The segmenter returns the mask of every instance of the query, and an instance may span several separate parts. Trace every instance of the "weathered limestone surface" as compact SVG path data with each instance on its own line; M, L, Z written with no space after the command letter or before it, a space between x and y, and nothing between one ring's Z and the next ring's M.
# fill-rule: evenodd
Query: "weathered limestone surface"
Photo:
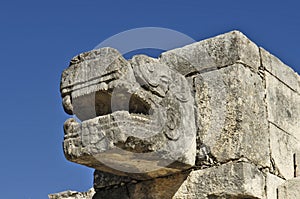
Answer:
M260 65L260 61L259 48L251 41L244 35L238 31L233 31L229 33L224 34L205 40L185 46L184 47L168 51L162 54L160 58L161 61L168 64L172 68L181 73L185 75L190 74L194 72L203 72L209 70L214 70L218 68L225 67L237 63L241 63L251 67L254 71L258 71Z
M188 177L186 181L182 184L180 188L174 196L174 198L204 198L221 198L226 196L226 198L265 198L265 194L264 190L265 184L265 178L262 172L258 170L256 166L248 163L242 162L231 162L217 167L213 167L208 169L203 170L193 171Z
M300 95L291 89L281 82L276 78L267 72L266 75L267 90L267 94L268 116L268 120L272 123L280 128L292 136L300 140L300 133L299 135L300 127L299 117L300 113Z
M299 199L300 197L300 177L292 179L291 180L287 180L283 185L279 186L278 191L278 199Z
M267 167L270 165L269 150L269 143L267 115L264 100L265 95L263 79L260 76L241 64L235 64L218 70L202 73L195 77L195 86L196 92L195 101L198 108L198 133L200 143L199 150L204 150L210 153L214 157L217 162L225 162L243 157L260 166Z
M295 173L295 169L294 154L299 154L300 150L299 149L299 141L298 141L292 136L283 131L272 124L270 124L270 143L271 157L273 161L274 173L277 175L286 179L289 179L294 178Z
M287 86L291 88L293 90L300 94L300 76L296 73L293 70L293 69L286 65L280 60L279 59L262 48L260 48L261 55L262 65L265 69L265 70L271 74Z
M63 72L61 82L61 92L63 105L66 112L77 117L68 119L64 125L64 152L67 159L73 162L95 168L94 179L94 189L87 193L67 192L49 195L50 199L103 199L177 198L196 199L280 199L299 198L300 153L300 78L298 74L264 49L259 47L237 30L228 33L173 50L165 52L157 59L142 55L135 56L130 60L126 60L116 49L104 48L81 54L71 60L70 67Z
M262 48L262 61L263 65L266 69L265 75L266 81L266 99L268 110L268 116L270 136L270 148L273 173L285 179L291 179L297 176L296 164L299 160L295 158L300 152L300 99L300 95L296 92L299 88L299 76L276 58L264 50Z
M266 195L267 197L265 198L272 199L277 199L277 188L285 182L285 180L275 175L268 173L266 175Z

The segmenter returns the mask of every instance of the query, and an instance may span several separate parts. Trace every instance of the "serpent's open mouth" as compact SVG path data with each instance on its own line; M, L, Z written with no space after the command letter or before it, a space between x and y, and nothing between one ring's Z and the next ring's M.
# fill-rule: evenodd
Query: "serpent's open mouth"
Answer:
M151 104L137 94L132 94L124 90L116 89L117 90L110 89L108 90L102 90L81 96L74 99L73 100L74 114L82 121L88 120L96 117L108 115L114 112L119 111L126 111L132 115L138 115L146 117L152 114Z
M155 111L157 109L153 109L153 104L143 89L138 90L132 94L128 90L130 89L121 88L119 86L109 89L101 89L95 92L77 96L78 97L72 99L73 113L81 122L78 122L74 120L67 120L65 123L65 138L74 136L78 136L84 132L88 132L92 129L100 135L108 134L112 131L114 135L121 135L125 132L127 135L136 136L142 138L148 137L156 134L161 126L159 123L164 121L163 119L159 118ZM68 126L72 125L72 131ZM86 93L85 91L81 93Z

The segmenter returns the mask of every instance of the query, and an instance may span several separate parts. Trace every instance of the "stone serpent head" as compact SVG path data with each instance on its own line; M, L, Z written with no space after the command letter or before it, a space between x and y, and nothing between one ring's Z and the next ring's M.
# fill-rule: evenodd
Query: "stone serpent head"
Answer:
M158 176L184 169L194 165L196 146L195 140L196 132L194 105L194 99L188 83L185 77L158 60L144 55L138 55L127 61L117 50L110 48L96 50L81 54L71 60L70 66L63 72L61 80L61 93L65 112L72 115L76 115L77 119L73 118L68 119L64 125L65 136L64 141L64 153L68 160L104 171L117 173L121 175L132 175L140 177Z

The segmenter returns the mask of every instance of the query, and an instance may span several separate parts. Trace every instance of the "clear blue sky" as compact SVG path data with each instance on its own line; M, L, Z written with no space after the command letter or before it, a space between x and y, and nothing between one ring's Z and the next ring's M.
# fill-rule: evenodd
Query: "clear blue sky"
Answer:
M51 1L31 0L2 0L0 4L0 68L0 97L1 122L0 129L1 141L0 148L1 152L0 177L0 197L4 199L46 199L48 193L57 192L70 189L84 191L92 186L92 174L93 170L82 166L67 162L63 155L62 148L63 134L62 125L68 116L63 112L59 90L60 75L63 69L67 67L71 57L81 52L90 50L100 42L109 37L122 31L134 28L149 26L169 28L182 32L198 41L213 36L238 28L259 45L272 52L300 73L300 22L299 1L263 1L255 0L249 1L233 0L229 1L169 0L153 0L149 1L137 0L78 1L74 0Z

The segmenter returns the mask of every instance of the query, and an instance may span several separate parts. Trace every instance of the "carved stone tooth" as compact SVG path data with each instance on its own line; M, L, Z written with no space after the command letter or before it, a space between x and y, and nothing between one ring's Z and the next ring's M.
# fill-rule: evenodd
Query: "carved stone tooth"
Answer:
M68 93L70 89L64 88L61 90L62 95L63 94Z
M72 104L71 97L70 95L66 95L65 98L64 96L62 101L63 107L64 109L67 114L73 115L73 108Z
M108 89L114 89L115 88L117 84L116 81L111 81L113 82L109 82L108 87Z
M144 115L142 114L133 114L131 115L132 119L134 119L138 121L149 121L150 119Z
M74 118L69 118L69 119L65 121L64 126L64 131L65 135L72 134L74 134L75 126L79 124Z
M100 90L108 90L108 86L105 82L101 82L99 86Z

